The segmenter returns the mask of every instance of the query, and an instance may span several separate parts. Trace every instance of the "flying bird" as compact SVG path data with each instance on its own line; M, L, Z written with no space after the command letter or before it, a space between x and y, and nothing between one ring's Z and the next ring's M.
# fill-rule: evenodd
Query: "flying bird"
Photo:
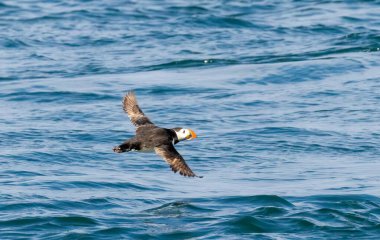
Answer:
M113 148L113 151L119 153L132 151L149 152L154 152L163 158L169 165L175 174L177 172L182 175L188 177L203 177L201 176L197 176L189 167L182 156L177 151L174 146L177 143L184 140L190 140L196 138L197 136L193 130L185 128L178 127L170 129L158 127L145 115L138 105L134 91L129 91L125 96L123 100L123 110L126 112L132 123L136 128L136 132L135 136L127 140L123 143Z

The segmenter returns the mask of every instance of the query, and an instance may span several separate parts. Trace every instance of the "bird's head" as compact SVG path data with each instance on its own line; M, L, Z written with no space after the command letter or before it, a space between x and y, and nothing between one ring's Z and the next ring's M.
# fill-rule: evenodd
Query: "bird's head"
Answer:
M175 128L173 129L177 135L178 141L189 140L196 138L197 136L195 132L193 130L184 128Z

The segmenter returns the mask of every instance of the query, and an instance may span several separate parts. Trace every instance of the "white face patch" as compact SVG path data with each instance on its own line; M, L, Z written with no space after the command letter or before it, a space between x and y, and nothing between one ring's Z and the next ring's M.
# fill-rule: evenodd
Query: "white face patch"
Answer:
M176 132L178 140L180 141L185 140L187 139L189 135L191 135L190 131L187 129L182 129Z

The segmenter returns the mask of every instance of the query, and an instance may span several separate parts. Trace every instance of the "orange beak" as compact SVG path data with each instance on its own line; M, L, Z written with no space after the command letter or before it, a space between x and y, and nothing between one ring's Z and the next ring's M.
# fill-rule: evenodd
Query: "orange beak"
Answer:
M197 136L195 132L193 130L189 129L190 133L190 134L187 138L187 140L190 140L196 138Z

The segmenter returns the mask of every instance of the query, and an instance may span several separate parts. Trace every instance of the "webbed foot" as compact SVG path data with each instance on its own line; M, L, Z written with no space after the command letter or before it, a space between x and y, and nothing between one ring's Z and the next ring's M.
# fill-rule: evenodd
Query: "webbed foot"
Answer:
M121 148L120 146L115 146L113 149L114 152L119 153L126 152L126 150Z

